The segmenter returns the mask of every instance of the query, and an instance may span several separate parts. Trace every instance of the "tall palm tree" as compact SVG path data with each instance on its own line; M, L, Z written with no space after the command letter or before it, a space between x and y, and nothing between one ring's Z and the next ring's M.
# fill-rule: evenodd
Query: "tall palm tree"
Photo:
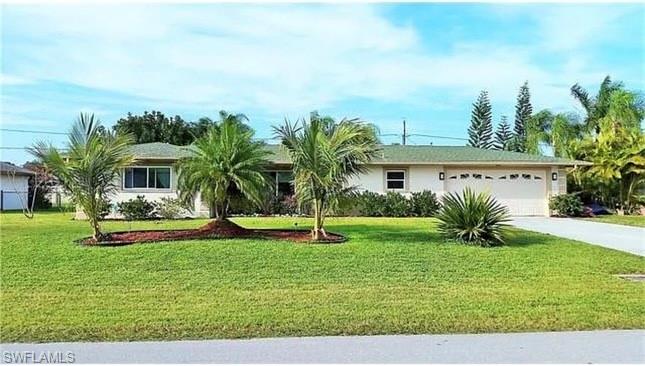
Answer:
M266 158L269 153L265 148L265 143L253 140L254 132L236 118L224 118L220 123L210 127L205 135L197 139L189 148L191 152L189 157L182 159L178 162L178 186L181 198L187 202L191 202L196 194L200 192L202 200L209 204L210 216L221 222L226 219L229 200L229 193L231 189L236 189L253 202L260 205L268 181L264 173L269 162Z
M37 143L28 151L33 155L48 169L57 177L60 182L70 193L73 199L82 209L88 219L93 231L93 238L99 241L102 237L100 222L100 213L104 207L106 198L116 190L122 169L133 163L134 159L128 147L134 140L131 135L112 133L102 128L99 120L95 118L93 114L82 113L73 126L68 138L67 149L63 152L44 142Z
M588 132L595 132L596 134L600 132L599 120L603 118L609 111L611 95L614 91L623 90L624 86L622 82L615 82L611 80L610 76L606 76L600 86L598 93L595 97L591 97L588 91L578 84L574 84L571 88L571 93L575 99L579 102L585 111L586 115L584 122Z
M314 216L314 226L312 230L312 240L319 240L321 235L326 236L324 229L325 215L337 204L340 193L346 191L349 178L365 172L366 168L365 164L370 162L376 155L378 151L378 140L375 127L358 119L343 119L339 123L328 117L321 117L315 112L310 115L309 121L302 120L292 123L286 120L283 126L274 128L277 137L281 139L283 147L287 149L292 161L295 184L295 194L299 203L311 205Z

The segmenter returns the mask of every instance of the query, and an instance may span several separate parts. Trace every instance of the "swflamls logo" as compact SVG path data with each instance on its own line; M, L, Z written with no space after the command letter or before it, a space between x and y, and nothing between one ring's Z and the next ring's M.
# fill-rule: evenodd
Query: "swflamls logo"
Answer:
M61 351L56 351L52 352L48 351L37 352L31 351L3 351L2 358L2 362L7 364L28 363L40 363L44 364L65 363L74 363L76 360L75 353L68 351L65 352Z

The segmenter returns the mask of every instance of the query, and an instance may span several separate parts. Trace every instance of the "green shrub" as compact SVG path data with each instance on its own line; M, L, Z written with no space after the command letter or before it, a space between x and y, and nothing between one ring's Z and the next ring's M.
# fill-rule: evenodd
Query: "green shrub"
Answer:
M97 211L99 221L104 219L111 213L113 205L107 198L102 198L98 200L99 208ZM77 206L75 205L72 200L71 204L75 207Z
M583 211L583 205L582 201L578 195L574 194L562 194L555 196L551 197L549 204L549 208L554 211L555 211L557 215L566 216L580 216Z
M383 216L390 217L406 217L412 215L412 209L411 202L404 196L400 193L396 192L388 192L385 196L385 205L383 211Z
M462 242L484 246L503 244L504 222L509 220L508 210L486 193L477 194L467 187L461 195L449 193L443 196L443 204L437 216L439 232L447 238Z
M244 196L240 194L233 194L229 199L229 214L236 215L252 215L260 213L260 208L250 200Z
M162 197L159 201L155 203L155 211L157 215L165 219L172 219L179 218L182 214L190 210L186 206L181 200L177 198L167 197Z
M364 191L356 196L358 210L362 216L373 217L379 217L383 215L385 208L385 197L384 195L369 191Z
M155 204L151 202L146 200L144 196L140 195L135 198L127 201L121 202L117 204L117 208L118 212L122 214L126 220L142 220L152 218L155 210Z
M421 192L412 192L410 199L412 210L414 216L423 217L430 217L436 215L436 214L440 208L440 204L437 198L436 194L428 190L425 190Z

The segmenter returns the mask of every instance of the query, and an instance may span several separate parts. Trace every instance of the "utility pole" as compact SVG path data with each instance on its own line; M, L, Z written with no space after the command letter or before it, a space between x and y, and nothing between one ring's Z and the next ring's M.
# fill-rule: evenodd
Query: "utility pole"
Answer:
M407 135L406 128L406 121L404 117L403 122L403 128L402 141L402 145L406 145L406 139Z

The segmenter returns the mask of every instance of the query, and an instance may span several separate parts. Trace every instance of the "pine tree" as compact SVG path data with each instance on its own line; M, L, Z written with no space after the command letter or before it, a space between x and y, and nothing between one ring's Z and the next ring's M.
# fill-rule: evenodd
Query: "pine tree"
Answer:
M526 127L532 114L532 106L530 102L530 94L527 80L520 88L517 99L514 129L514 137L513 150L521 152L525 152L526 136Z
M495 133L495 139L494 148L498 150L504 150L508 151L511 147L511 141L513 137L510 127L507 120L507 116L502 116L501 121Z
M486 91L481 91L477 100L473 105L473 110L471 116L471 124L468 130L469 138L469 145L474 147L488 149L493 148L493 132L491 110L491 105Z

